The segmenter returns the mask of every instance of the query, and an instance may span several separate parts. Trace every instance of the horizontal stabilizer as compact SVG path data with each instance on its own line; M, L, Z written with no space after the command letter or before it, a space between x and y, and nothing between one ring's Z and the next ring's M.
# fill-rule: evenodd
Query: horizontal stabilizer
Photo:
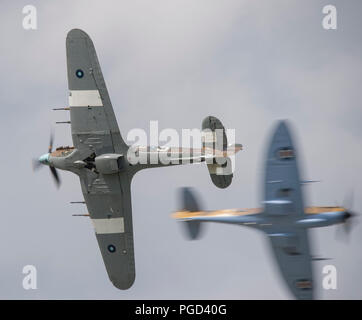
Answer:
M225 129L220 120L213 116L209 116L204 119L202 123L203 139L203 148L210 150L227 151L228 149L227 137L226 134ZM213 158L213 162L207 164L208 170L213 183L220 188L226 188L231 184L233 176L231 159L228 157L218 157L214 159ZM235 145L238 149L238 151L241 150L241 145Z
M191 188L190 188L185 187L181 189L180 199L181 197L181 206L182 210L190 212L196 212L200 211L199 205L193 193ZM188 221L186 220L181 222L185 231L185 233L188 239L193 240L200 238L202 228L201 227L201 222L199 221Z
M182 224L186 230L185 232L187 236L187 238L191 240L195 240L199 238L200 236L200 231L201 223L198 221L184 221Z

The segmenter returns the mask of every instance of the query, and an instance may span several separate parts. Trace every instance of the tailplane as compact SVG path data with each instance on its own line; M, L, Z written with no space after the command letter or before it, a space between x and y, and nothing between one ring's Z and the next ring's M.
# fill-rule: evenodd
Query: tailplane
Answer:
M203 120L202 125L203 136L202 137L202 146L205 154L212 153L213 157L209 157L207 160L207 165L212 182L219 188L226 188L231 184L233 176L233 172L231 159L228 155L233 155L243 148L240 144L229 146L228 145L225 129L220 120L213 116L209 116Z
M185 187L180 190L181 207L183 211L188 212L199 212L200 208L195 196L191 188ZM186 219L180 222L183 226L186 235L188 239L193 240L199 239L202 232L201 223L200 221L192 221Z

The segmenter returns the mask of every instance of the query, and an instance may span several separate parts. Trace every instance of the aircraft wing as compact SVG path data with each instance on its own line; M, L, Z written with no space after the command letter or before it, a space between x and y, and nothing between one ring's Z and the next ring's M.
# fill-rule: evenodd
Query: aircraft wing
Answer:
M311 260L307 230L303 229L296 229L291 232L275 233L270 233L268 234L274 254L282 276L292 293L298 299L313 299L313 284Z
M77 29L73 29L68 34L66 42L69 95L69 101L73 143L76 148L87 157L92 157L89 162L97 156L106 153L124 153L128 148L121 137L93 43L86 33ZM82 190L89 214L95 228L96 236L109 278L118 289L128 289L133 283L135 279L135 271L133 237L131 197L130 190L131 177L125 173L103 175L92 170L84 169L79 173Z
M66 41L67 66L69 93L69 103L71 123L72 137L74 145L79 151L91 149L96 153L122 153L127 151L127 147L121 136L105 83L93 43L89 36L84 31L77 29L73 29L68 33Z
M121 174L107 175L99 176L88 174L80 177L82 190L95 231L98 243L104 262L109 277L114 286L120 289L127 289L132 286L135 279L135 269L132 218L132 213L130 183L131 181L127 174Z
M266 164L264 197L265 209L265 214L273 216L299 216L304 215L304 207L296 156L296 151L291 139L291 135L285 122L283 121L278 126L274 134L268 151Z

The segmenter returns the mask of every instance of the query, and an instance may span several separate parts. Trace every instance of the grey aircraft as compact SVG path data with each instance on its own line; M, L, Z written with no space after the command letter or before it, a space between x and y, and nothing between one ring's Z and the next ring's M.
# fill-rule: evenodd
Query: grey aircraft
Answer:
M109 278L115 287L122 289L129 289L135 281L135 268L130 185L133 177L140 169L181 164L206 162L213 183L220 188L225 188L230 185L233 176L230 164L231 160L230 156L241 150L242 146L238 144L230 146L227 143L225 129L217 118L209 116L201 123L204 134L201 149L192 148L152 147L128 146L122 139L93 43L89 36L81 30L73 29L68 33L66 41L67 66L69 93L69 107L54 109L70 111L70 124L74 147L61 147L53 151L53 137L51 136L48 152L34 162L34 169L44 165L48 165L55 180L59 186L60 179L56 169L67 170L79 176L85 203L94 226L97 239ZM162 161L167 158L171 161Z
M273 137L267 154L265 175L263 208L222 210L214 211L202 211L195 196L189 188L182 189L182 210L174 213L173 217L182 223L186 228L186 233L190 239L197 239L200 235L202 222L214 222L247 226L263 231L270 240L271 247L283 278L293 295L299 299L313 299L313 276L311 260L323 260L323 258L315 258L311 256L308 238L308 229L344 223L345 230L350 231L351 219L355 214L344 207L305 207L301 185L313 181L300 181L297 163L297 152L293 146L291 136L285 121L281 121L277 127Z

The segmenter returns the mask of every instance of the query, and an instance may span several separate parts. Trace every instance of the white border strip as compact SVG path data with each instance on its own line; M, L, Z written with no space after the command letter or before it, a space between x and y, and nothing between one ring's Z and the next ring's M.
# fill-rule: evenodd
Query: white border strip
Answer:
M118 218L100 219L92 219L96 234L107 234L120 233L124 233L124 220L123 216Z
M100 96L100 94L98 90L71 90L69 94L69 106L72 107L79 107L98 106L103 106L102 100Z

